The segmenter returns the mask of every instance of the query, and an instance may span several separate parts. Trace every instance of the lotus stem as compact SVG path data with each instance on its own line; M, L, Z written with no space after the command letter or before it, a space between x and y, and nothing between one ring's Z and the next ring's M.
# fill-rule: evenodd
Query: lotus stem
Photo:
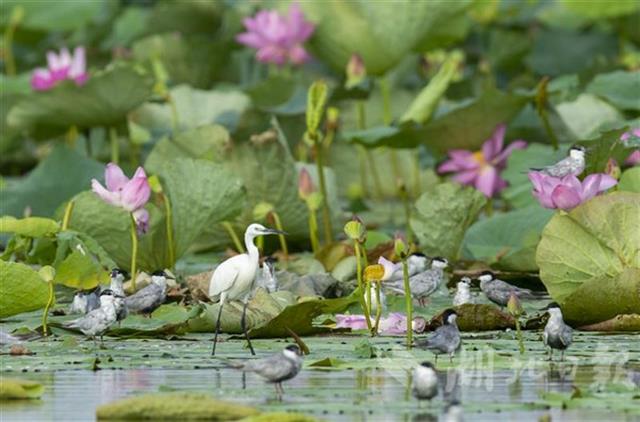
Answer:
M408 244L411 244L413 240L413 234L410 226L411 210L411 205L409 201L408 194L406 189L399 189L400 196L403 203L405 213L406 225L405 231L406 233L406 239Z
M236 249L239 253L243 253L245 252L244 248L233 227L228 221L225 221L221 223L229 235L233 242Z
M371 331L372 327L371 323L369 310L364 298L364 293L365 294L362 277L362 267L360 245L356 240L354 244L356 258L357 272L357 279L359 292L359 296L361 307L363 311L367 325L368 330Z
M326 244L333 243L333 238L332 233L333 233L330 215L329 202L323 168L323 158L322 145L318 142L316 142L316 157L315 155L320 188L323 198L322 205L322 209L324 232L324 240Z
M167 94L166 99L169 104L171 113L171 123L174 134L178 132L179 130L179 116L177 108L175 102L170 94Z
M14 55L13 54L13 40L15 32L24 17L24 9L22 5L17 5L12 10L10 18L4 34L4 58L6 73L9 76L15 76L17 72Z
M382 185L381 181L373 156L369 150L365 148L365 152L371 172L373 177L374 185L376 193L378 199L383 199L383 194Z
M317 221L316 212L309 207L309 231L311 243L312 250L314 254L317 254L320 248L319 244L318 235L318 226Z
M523 338L520 324L519 319L518 317L515 317L516 333L519 345L519 351L521 355L525 354L525 350Z
M379 324L382 313L381 294L381 282L377 281L375 285L376 287L376 313L374 329L373 331L374 335L378 335L379 328Z
M407 332L406 337L407 343L407 347L410 348L412 347L412 335L413 307L412 298L409 280L408 266L407 263L406 258L402 259L403 273L404 286L405 296L407 323Z
M166 219L166 234L168 247L169 261L171 264L171 268L173 268L175 264L175 249L173 235L173 222L172 209L170 201L168 195L162 195L165 209Z
M111 158L111 162L116 163L114 164L119 164L119 140L116 128L112 127L109 130L110 146Z
M383 108L383 123L386 125L390 125L392 121L391 100L391 91L389 77L385 76L379 80L382 98Z
M487 217L491 217L493 214L493 203L492 198L488 198L486 203L485 206L485 213Z
M284 258L285 264L288 260L288 248L286 240L284 234L278 234L278 236L280 243L281 248L284 255ZM278 231L284 231L281 221L278 215L275 211L271 211L271 214L274 220L275 225Z
M68 229L71 216L73 211L74 205L74 201L70 200L67 204L65 208L65 210L62 222L62 226L61 228L63 231Z
M53 281L48 281L48 287L49 295L47 303L44 310L42 318L43 333L44 337L48 335L48 328L47 323L48 317L48 313L53 303L54 299L54 294Z
M132 251L130 268L131 272L131 287L133 292L137 291L136 290L136 272L138 245L137 231L137 227L135 219L133 215L134 214L130 214L131 226L130 231L131 237Z

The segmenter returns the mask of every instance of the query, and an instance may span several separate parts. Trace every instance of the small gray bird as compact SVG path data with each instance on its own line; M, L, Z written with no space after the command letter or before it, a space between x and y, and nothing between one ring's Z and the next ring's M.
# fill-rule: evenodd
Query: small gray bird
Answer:
M432 363L425 361L414 368L412 379L412 395L419 400L430 400L438 394L438 376Z
M163 271L155 271L151 277L151 283L142 289L130 296L126 297L125 304L129 312L136 313L140 313L149 316L156 309L165 302L167 290L167 274Z
M120 322L125 319L128 315L128 309L125 302L124 298L126 297L123 286L124 280L128 278L128 275L125 271L118 268L114 268L110 274L110 288L118 297L122 298L122 306L119 307L117 315L117 321Z
M262 265L262 271L257 274L256 287L261 287L265 289L268 293L272 293L278 290L278 281L276 277L275 270L276 272L275 265L277 261L274 257L267 257L264 261Z
M228 362L230 366L248 372L253 372L275 385L276 395L280 398L284 391L282 386L282 382L292 379L298 374L302 367L303 362L302 353L298 346L294 345L290 345L280 352L263 359L248 360L242 363Z
M419 273L421 273L427 270L428 263L429 259L425 254L418 252L413 252L407 259L407 264L409 277L413 276ZM397 269L393 273L389 280L392 281L403 281L403 269L401 265L398 265Z
M547 311L549 314L549 318L543 332L543 341L545 345L549 347L549 360L552 360L553 349L561 350L561 361L564 360L564 351L572 344L572 328L564 323L561 308L557 303L553 302L547 306Z
M100 297L101 289L99 286L92 290L82 290L75 293L71 306L68 313L73 313L86 314L100 307Z
M95 337L100 335L101 344L103 344L103 334L116 322L117 318L118 304L119 300L109 288L100 293L100 307L91 311L82 317L69 322L64 327L80 330L83 334L93 339L95 344Z
M484 271L478 278L480 281L480 288L489 300L502 307L506 306L512 293L520 299L539 299L544 295L542 294L535 293L528 289L521 288L514 286L496 278L494 274L490 271Z
M560 178L569 175L579 175L585 170L585 153L586 151L584 147L579 145L574 145L569 150L569 156L565 158L553 165L541 168L531 168L531 170L538 171L546 175Z
M471 279L468 277L463 277L457 284L457 289L453 299L453 306L460 306L464 304L470 304L475 303L470 291Z
M431 268L427 270L410 277L409 280L412 297L417 300L421 306L425 306L428 296L436 292L444 280L444 269L448 266L448 262L445 258L439 257L433 257L431 263ZM403 281L391 281L383 284L385 287L394 292L400 294L404 294L404 282Z
M443 354L449 354L450 360L452 363L455 352L460 349L462 343L460 333L456 323L457 313L452 309L446 309L443 314L443 325L439 327L424 341L416 343L416 347L425 348L435 354L435 363L437 364L438 355Z

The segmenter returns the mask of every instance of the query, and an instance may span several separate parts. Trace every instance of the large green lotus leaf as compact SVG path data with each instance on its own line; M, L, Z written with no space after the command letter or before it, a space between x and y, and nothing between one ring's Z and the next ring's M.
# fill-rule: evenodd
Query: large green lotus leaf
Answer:
M0 26L5 27L8 23L11 16L11 12L14 8L21 7L24 13L23 18L20 22L19 28L24 28L41 31L70 31L75 30L92 21L98 16L105 6L105 1L99 0L83 2L52 2L48 0L3 0L0 4Z
M61 229L57 221L51 219L39 217L31 217L20 219L10 216L0 217L0 233L13 233L19 235L31 237L42 237L55 234Z
M596 75L587 87L586 91L604 98L612 104L622 109L636 110L640 110L640 98L638 94L640 91L640 73L636 72L615 71L610 73Z
M508 159L506 168L500 175L508 182L509 186L501 192L502 197L508 201L513 206L519 208L523 208L538 204L537 200L531 195L532 186L527 174L530 168L539 168L553 164L566 156L569 146L561 146L558 150L554 150L551 146L537 143L530 143L525 150L514 150Z
M424 128L424 143L436 150L442 152L451 149L465 149L476 150L480 148L483 142L491 136L498 124L507 123L518 114L528 101L529 97L507 93L492 89L486 91L479 97L467 104L459 107L429 122Z
M544 229L537 251L536 260L540 269L540 276L552 297L566 307L576 322L589 323L611 318L626 309L636 307L634 312L640 312L638 293L640 288L640 279L637 275L640 268L640 219L640 194L628 192L616 192L596 197L567 213L557 213ZM619 295L621 291L629 292L635 289L636 295ZM580 305L580 312L572 312ZM600 307L600 303L609 305Z
M129 213L123 209L109 205L100 199L91 191L81 193L74 198L75 203L69 226L73 230L87 234L99 244L120 268L130 270L131 248L130 226L131 222ZM166 241L165 220L164 216L155 205L149 204L146 207L150 214L149 231L145 234L139 236L138 254L137 263L140 270L152 271L170 267Z
M61 262L56 267L56 271L55 282L72 288L83 289L91 289L102 283L106 283L109 279L108 272L101 267L99 262L91 257L86 251L74 250Z
M242 185L240 180L222 166L209 161L184 158L179 158L165 163L159 173L164 190L170 199L173 216L173 229L176 258L182 256L204 230L222 221L233 218L241 212L244 201Z
M382 74L395 65L423 39L430 29L468 6L471 2L467 1L453 2L418 2L407 0L391 2L372 2L364 0L338 0L330 2L305 2L301 4L308 18L317 24L316 29L310 43L315 54L329 63L336 69L342 71L352 54L357 53L363 58L368 72L375 75Z
M46 92L37 92L23 98L11 109L7 118L10 126L22 130L26 130L39 134L51 130L62 132L73 126L84 128L98 126L115 126L123 123L128 113L148 99L152 95L153 79L140 68L124 64L114 64L104 70L91 75L87 83L79 87L69 80Z
M536 204L526 208L501 214L497 214L491 217L477 222L470 227L465 236L464 245L465 251L469 253L471 258L484 261L497 268L512 271L537 271L538 268L535 259L536 248L540 238L541 231L554 214L552 210L544 209Z
M24 312L36 310L44 307L47 303L49 295L49 291L47 283L42 279L38 273L26 265L19 263L0 260L0 318L4 318Z
M423 194L416 202L415 211L412 215L410 223L412 229L419 241L422 249L428 256L443 256L455 261L459 258L461 247L466 231L477 218L480 212L486 203L486 199L482 193L472 188L453 183L443 183L435 187L433 191Z
M202 126L216 123L232 128L236 126L242 114L250 106L250 100L248 96L240 91L234 90L212 90L208 91L195 89L187 85L180 85L171 89L170 94L175 105L179 129L192 129ZM132 119L142 126L158 132L167 132L172 130L172 124L173 114L171 104L155 104L147 103L132 113Z
M178 33L167 33L149 36L136 42L133 46L133 54L136 59L140 60L159 59L167 71L170 81L174 84L188 84L196 88L206 89L210 87L216 75L228 57L226 53L228 46L224 43L217 41L213 41L208 37L187 37Z
M621 113L615 108L608 103L591 94L582 94L573 101L564 102L557 105L556 109L561 118L577 139L587 139L598 134L599 129L611 124L615 124L623 121L624 119Z
M208 125L185 131L171 137L167 137L163 138L156 143L145 161L145 169L151 173L156 173L160 172L167 162L179 158L212 159L221 156L224 148L227 147L230 141L230 136L227 130L223 127L219 125Z
M562 6L575 13L593 19L599 19L616 17L630 14L640 9L640 3L634 0L618 0L614 1L604 0L591 0L587 2L568 0L561 0Z
M631 192L640 193L640 166L635 166L624 171L617 186L617 190Z
M26 208L30 208L32 215L43 216L51 216L62 203L77 193L87 188L92 178L100 178L104 173L104 166L96 161L85 157L81 154L60 144L27 176L1 189L0 215L12 215L18 217L23 215Z

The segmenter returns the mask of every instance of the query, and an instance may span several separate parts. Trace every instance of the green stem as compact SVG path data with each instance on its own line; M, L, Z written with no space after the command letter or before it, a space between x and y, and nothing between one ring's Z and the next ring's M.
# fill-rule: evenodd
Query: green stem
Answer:
M380 319L382 314L381 293L381 283L380 281L376 281L376 313L374 329L374 335L378 335L379 325Z
M279 239L281 248L284 255L284 258L285 264L288 260L288 248L284 234L280 234L278 235ZM281 221L278 215L275 211L272 211L271 214L273 217L275 223L276 229L280 231L284 231Z
M111 162L118 164L119 162L119 140L118 136L117 131L113 126L109 130L110 144L111 158Z
M365 102L362 100L358 100L356 101L357 123L357 129L362 130L366 128L366 113Z
M332 225L330 217L329 201L327 191L323 167L323 159L322 146L320 143L316 143L316 162L321 192L323 197L322 206L322 210L324 230L324 239L326 244L329 244L333 242L332 229Z
M71 148L75 148L77 142L78 136L78 130L76 126L72 124L66 134L66 141L67 145Z
M168 195L162 195L164 203L166 218L166 232L168 248L169 260L172 269L175 264L175 250L173 234L173 224L172 209L170 201Z
M48 290L49 294L47 303L43 313L42 321L43 331L43 335L46 336L48 335L48 326L47 328L48 313L53 303L54 299L54 294L53 281L49 281L48 284Z
M244 253L245 251L243 246L233 227L229 222L225 221L221 223L229 235L233 242L237 251L240 253Z
M420 197L421 193L421 176L419 155L417 150L414 155L413 166L414 164L414 198Z
M308 209L309 215L309 231L311 243L312 251L315 256L320 249L319 245L318 236L318 228L317 224L316 211L310 208Z
M493 203L492 198L488 198L486 203L485 206L485 213L487 217L491 217L493 213Z
M410 226L411 210L411 205L409 201L408 196L406 189L402 190L400 190L401 197L404 207L406 223L406 229L405 227L407 242L409 244L411 244L413 240L413 234Z
M407 324L407 333L406 337L407 343L407 347L410 348L412 347L412 319L413 311L412 296L410 287L409 278L408 267L406 259L402 259L403 272L404 286L405 296Z
M383 106L383 122L386 126L390 125L392 121L391 100L391 91L389 77L385 76L379 80L382 98Z
M138 249L137 226L133 214L130 214L131 225L130 229L132 250L130 269L131 271L131 288L134 293L136 291L136 287L137 255Z
M372 327L370 319L370 314L366 303L364 297L365 292L364 289L362 277L362 267L360 247L357 241L354 244L356 258L357 270L357 278L359 293L359 299L365 318L367 325L368 330L371 331Z
M370 280L364 280L365 286L366 299L365 302L367 303L369 316L373 314L373 301L372 303L373 298L371 290L371 282ZM373 329L371 332L373 336Z
M166 98L167 102L169 103L171 114L171 119L172 129L174 134L178 133L179 129L179 117L177 108L175 102L172 97L172 96L168 94Z
M525 353L525 349L520 324L518 317L515 317L515 322L519 347L520 354L522 355Z
M17 70L13 53L13 41L15 32L21 21L24 15L24 7L18 5L13 8L9 22L5 30L4 37L4 58L6 73L9 76L14 76L17 74Z
M370 150L365 149L366 157L368 161L371 172L373 177L374 185L376 193L378 199L382 199L384 195L383 193L381 180L372 154Z
M74 206L74 201L70 200L67 204L65 208L65 210L62 222L62 226L61 228L63 231L68 229L70 221L70 220Z

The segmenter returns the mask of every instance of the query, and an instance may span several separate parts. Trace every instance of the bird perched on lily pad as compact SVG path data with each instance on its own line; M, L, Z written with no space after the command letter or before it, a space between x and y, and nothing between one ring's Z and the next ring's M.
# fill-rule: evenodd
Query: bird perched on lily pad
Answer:
M443 354L448 354L451 362L456 351L460 349L462 343L459 329L456 322L457 314L455 310L452 309L448 309L443 312L443 325L437 328L427 339L416 343L416 347L427 349L435 354L435 363L437 364L438 355Z
M531 290L517 287L499 279L497 279L494 273L490 271L484 271L478 278L480 281L480 288L489 300L502 307L506 306L512 293L520 300L527 299L531 300L543 298L544 294L535 293Z
M66 323L65 327L79 330L85 335L93 339L95 344L95 337L100 335L101 343L103 343L103 335L117 320L117 312L123 305L123 298L115 295L115 293L108 288L100 293L100 307L91 311L85 315L79 318Z
M126 306L129 312L134 313L140 313L148 316L156 309L165 302L167 291L167 274L161 270L154 272L151 276L151 283L143 288L139 290L132 295L127 297L125 301Z
M425 305L428 297L439 289L444 281L444 270L448 265L448 259L440 257L433 257L431 263L431 267L425 271L410 276L409 280L412 297L417 300L421 307ZM390 281L384 285L391 291L404 295L404 286L403 281Z
M453 306L460 306L466 304L470 304L474 303L474 300L470 290L471 280L469 277L463 277L457 284L456 292L453 299Z

